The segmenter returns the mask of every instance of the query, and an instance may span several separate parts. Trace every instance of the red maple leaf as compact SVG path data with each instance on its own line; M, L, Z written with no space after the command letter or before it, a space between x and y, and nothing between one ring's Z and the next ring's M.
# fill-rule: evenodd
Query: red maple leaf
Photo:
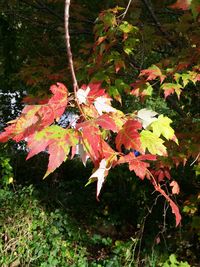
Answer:
M61 83L57 83L57 85L52 85L50 88L50 89L53 94L53 95L50 99L48 103L50 105L51 105L54 110L56 120L57 119L59 119L61 117L65 110L68 102L68 91L66 87Z
M166 77L167 76L163 75L160 69L160 68L155 65L154 65L152 66L147 69L145 69L141 71L139 76L147 76L147 81L149 80L153 80L157 78L160 78L161 84L163 81Z
M96 124L96 120L85 121L85 122L77 124L76 128L80 131L81 135L81 142L85 150L93 162L95 166L96 168L101 161L104 157L106 159L113 155L117 154L116 153L103 139L102 134L98 126L102 124L102 125L108 127L108 129L110 125L105 125L105 123L97 119L97 123ZM111 125L111 128L113 128L113 125ZM99 117L101 118L103 115Z
M178 9L187 10L190 8L191 1L189 0L177 0L174 4L170 5L170 8L174 9Z
M115 122L112 117L107 114L104 114L102 115L95 120L95 123L102 127L103 129L108 130L112 130L113 132L117 132L118 130L118 128Z
M128 149L134 149L138 151L141 151L141 147L140 136L138 132L138 130L142 128L142 124L139 121L131 119L124 124L122 129L119 132L116 137L115 141L117 150L120 151L121 151L121 147L123 144L125 148Z
M131 152L127 155L123 156L118 160L117 164L128 163L129 165L129 169L130 171L134 171L137 176L142 179L144 179L147 173L147 168L151 165L143 160L151 160L155 161L157 156L148 154L146 155L142 155L137 157L134 155L135 154Z
M90 90L87 96L87 100L90 104L94 102L96 98L97 98L101 96L108 97L108 95L109 94L105 93L105 89L101 88L101 82L98 82L94 83L90 83L87 85L85 85L85 84L81 86L81 89L86 90L89 86Z
M81 135L81 142L83 145L84 149L88 154L91 159L95 165L96 167L100 161L101 157L101 145L102 139L100 130L98 126L93 123L93 121L85 121L85 122L77 124L76 128L80 131Z
M132 90L130 93L131 94L137 96L137 97L140 96L141 92L140 91L144 89L146 84L146 80L144 79L140 79L142 80L137 80L133 83L129 85L134 88Z
M21 115L15 120L8 123L12 124L5 128L5 132L0 134L0 142L5 142L12 139L18 142L33 134L34 132L39 131L48 126L52 124L54 121L59 119L64 112L66 108L68 101L68 91L66 87L61 83L57 83L57 84L50 87L51 92L52 91L53 95L46 104L42 105L29 105L25 106L23 110Z

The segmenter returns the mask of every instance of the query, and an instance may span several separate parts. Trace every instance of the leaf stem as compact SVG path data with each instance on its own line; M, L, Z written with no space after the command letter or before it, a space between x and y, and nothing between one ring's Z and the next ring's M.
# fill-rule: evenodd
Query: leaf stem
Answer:
M69 65L72 77L73 84L73 88L75 97L75 100L77 104L79 110L82 116L86 119L86 117L81 106L80 105L78 101L77 94L77 92L79 88L75 72L74 67L73 59L70 42L69 25L69 14L70 0L65 0L65 12L64 16L65 28L65 36L67 52L68 62L69 60Z

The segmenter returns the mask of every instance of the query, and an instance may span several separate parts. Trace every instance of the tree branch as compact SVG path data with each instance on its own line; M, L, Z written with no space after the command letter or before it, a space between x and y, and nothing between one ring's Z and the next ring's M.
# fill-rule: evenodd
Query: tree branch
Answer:
M67 53L69 64L70 69L72 77L73 84L73 88L76 102L79 110L82 116L86 119L85 115L78 101L77 94L77 92L79 88L75 72L74 67L72 54L70 42L69 25L69 14L70 0L65 0L65 13L64 17L65 25L65 35L66 43Z
M131 2L134 0L129 0L129 1L124 12L120 15L121 19L119 25L125 17L131 4Z
M142 0L142 1L146 7L149 12L150 15L156 25L158 29L161 33L164 37L165 35L165 37L171 45L176 46L175 42L172 40L171 39L169 33L164 30L161 24L158 20L155 14L153 9L152 8L150 3L148 3L148 0Z
M57 13L53 10L43 3L43 1L36 1L36 2L39 6L47 11L51 14L58 18L59 20L63 21L63 17L61 15Z

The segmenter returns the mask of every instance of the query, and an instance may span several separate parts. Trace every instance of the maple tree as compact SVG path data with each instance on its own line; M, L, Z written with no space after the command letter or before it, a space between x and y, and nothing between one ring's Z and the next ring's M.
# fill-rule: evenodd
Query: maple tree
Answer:
M141 179L147 178L158 192L165 197L171 207L176 219L176 225L180 224L181 216L178 208L171 196L180 192L177 182L172 179L170 173L171 168L185 162L192 156L197 164L199 159L198 140L193 133L191 146L191 135L186 138L184 133L175 132L171 126L172 120L166 116L147 108L134 109L126 113L123 109L124 102L123 95L131 95L143 102L149 97L156 93L163 97L179 114L184 115L188 112L186 103L186 112L177 105L177 100L181 101L182 94L193 86L197 85L200 80L199 65L199 31L197 27L199 23L199 4L197 0L187 1L177 1L170 5L167 1L162 5L179 18L171 23L167 23L167 19L160 17L166 23L162 26L150 4L145 0L141 4L137 2L124 8L116 7L101 11L94 24L94 43L90 42L81 44L79 50L84 55L72 58L69 27L69 11L70 1L65 0L65 35L69 64L72 76L73 87L70 82L63 79L64 72L61 68L55 74L46 71L37 79L30 73L36 71L37 66L31 66L28 72L23 73L24 67L20 72L27 85L35 85L47 77L49 81L58 82L50 87L51 96L45 96L42 100L37 97L27 97L24 101L29 104L24 107L20 116L11 122L0 135L0 141L5 142L11 139L17 141L26 140L29 153L27 159L43 151L47 151L49 155L49 163L45 177L51 173L68 158L73 158L78 152L84 165L89 158L94 165L94 170L87 183L97 180L97 199L110 170L118 165L125 164ZM75 107L78 115L75 125L71 123L65 128L58 124L65 110ZM140 14L145 6L155 25L142 28ZM163 188L165 178L171 180L171 195L167 194ZM136 15L129 22L125 19L132 7ZM157 35L157 39L151 42L151 35ZM69 89L63 84L63 80L69 84ZM192 30L187 26L189 21L194 21L190 26ZM185 102L193 91L193 87L188 94ZM140 46L146 44L142 52ZM74 11L73 2L70 10ZM191 123L196 125L192 118ZM35 65L41 65L40 61ZM172 36L168 35L171 30ZM156 58L156 62L151 58ZM57 81L61 79L62 83Z

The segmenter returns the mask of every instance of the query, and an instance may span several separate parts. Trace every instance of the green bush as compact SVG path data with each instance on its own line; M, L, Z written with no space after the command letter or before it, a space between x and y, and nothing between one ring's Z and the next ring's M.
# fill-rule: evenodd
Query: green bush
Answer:
M169 257L169 258L165 263L160 265L160 266L165 267L190 267L190 266L187 262L179 261L177 259L175 254L171 254Z
M39 266L43 267L64 266L87 266L86 250L80 243L80 231L66 214L57 209L53 212L49 212L42 207L35 195L35 189L30 185L29 187L25 187L16 192L7 191L3 189L0 189L0 200L1 204L0 223L1 228L0 249L0 265L6 267L11 265L14 266Z

